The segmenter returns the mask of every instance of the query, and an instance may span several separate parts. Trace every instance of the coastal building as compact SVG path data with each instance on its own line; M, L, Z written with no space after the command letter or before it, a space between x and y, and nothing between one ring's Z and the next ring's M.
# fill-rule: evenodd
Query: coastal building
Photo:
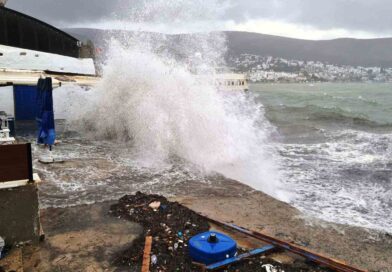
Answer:
M47 80L53 82L52 86L48 84L48 89L54 85L59 86L64 82L84 82L88 83L86 78L94 78L95 74L94 63L92 59L80 59L80 43L77 39L62 31L50 25L32 17L4 7L6 1L0 0L0 208L0 236L7 246L14 248L16 244L31 243L38 243L43 237L40 221L38 193L37 185L40 181L39 177L33 171L31 144L13 144L14 140L12 132L14 127L18 135L18 124L23 124L25 129L37 130L36 119L38 111L45 111L46 117L40 119L42 130L55 130L47 125L53 122L53 110L46 107L52 104L47 91L43 96L42 85L40 93L37 89L38 79L47 76ZM50 92L54 99L61 100L55 93ZM42 97L46 96L44 104Z
M215 85L217 86L218 90L225 91L248 91L249 89L248 82L247 78L245 74L229 73L218 73L220 74L215 74Z
M341 65L336 65L324 62L317 61L287 60L282 58L267 56L263 56L247 54L242 54L238 56L232 56L228 63L237 71L247 74L251 82L295 82L299 83L304 82L392 82L392 68L386 67L368 67Z
M92 58L80 59L81 42L76 38L53 26L30 16L8 8L3 5L7 2L3 0L0 4L0 87L0 107L0 111L4 111L9 115L15 118L15 121L26 121L35 119L35 99L37 91L37 83L39 78L49 76L53 78L53 83L54 87L61 86L62 83L83 81L87 86L89 81L82 77L94 78L96 73L94 62ZM55 104L57 99L61 99L54 95Z

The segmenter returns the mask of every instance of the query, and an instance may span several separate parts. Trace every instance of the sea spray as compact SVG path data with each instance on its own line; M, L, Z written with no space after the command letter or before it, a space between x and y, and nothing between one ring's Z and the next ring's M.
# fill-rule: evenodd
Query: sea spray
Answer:
M208 33L200 33L184 36L177 36L175 40L170 40L164 35L140 32L126 37L119 41L112 38L103 69L103 78L97 87L87 93L80 94L74 92L67 119L72 128L99 139L108 139L126 144L130 149L131 157L145 167L157 168L162 165L173 164L184 161L196 167L207 175L217 172L282 199L279 182L280 178L277 168L278 156L270 138L273 128L264 117L264 110L261 104L255 103L252 95L239 92L219 92L214 84L215 70L216 66L225 64L223 58L226 49L224 35L218 32Z

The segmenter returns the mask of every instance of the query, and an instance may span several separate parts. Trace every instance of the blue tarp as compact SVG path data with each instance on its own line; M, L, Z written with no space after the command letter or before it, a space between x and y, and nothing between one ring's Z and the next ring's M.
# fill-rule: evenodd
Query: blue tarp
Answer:
M54 144L56 136L55 129L54 117L53 104L53 97L52 78L46 78L44 79L39 79L38 81L36 102L37 106L37 117L36 117L38 128L38 137L37 142L40 144L46 144L50 146Z
M37 106L36 102L37 96L37 86L14 85L14 91L15 113L15 118L17 121L21 121L36 120L37 114Z

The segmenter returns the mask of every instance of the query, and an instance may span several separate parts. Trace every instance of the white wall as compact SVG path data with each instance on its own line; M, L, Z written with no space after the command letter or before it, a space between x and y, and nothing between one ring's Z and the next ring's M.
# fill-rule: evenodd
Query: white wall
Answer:
M9 115L15 116L14 115L14 105L13 88L12 86L9 86L5 87L0 87L0 111L4 111Z
M66 92L68 88L65 86L64 86L53 89L53 103L54 115L55 119L66 119L67 113L67 107L66 109L67 101L67 97Z

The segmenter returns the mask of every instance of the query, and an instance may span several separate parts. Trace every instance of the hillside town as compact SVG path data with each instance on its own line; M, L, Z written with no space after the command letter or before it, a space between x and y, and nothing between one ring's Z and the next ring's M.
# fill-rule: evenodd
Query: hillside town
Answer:
M263 56L248 54L242 54L235 57L233 56L229 58L229 64L234 70L247 74L251 82L339 82L392 82L392 68L351 66L339 66L323 62L317 61L288 60L283 58L278 58L270 56Z

